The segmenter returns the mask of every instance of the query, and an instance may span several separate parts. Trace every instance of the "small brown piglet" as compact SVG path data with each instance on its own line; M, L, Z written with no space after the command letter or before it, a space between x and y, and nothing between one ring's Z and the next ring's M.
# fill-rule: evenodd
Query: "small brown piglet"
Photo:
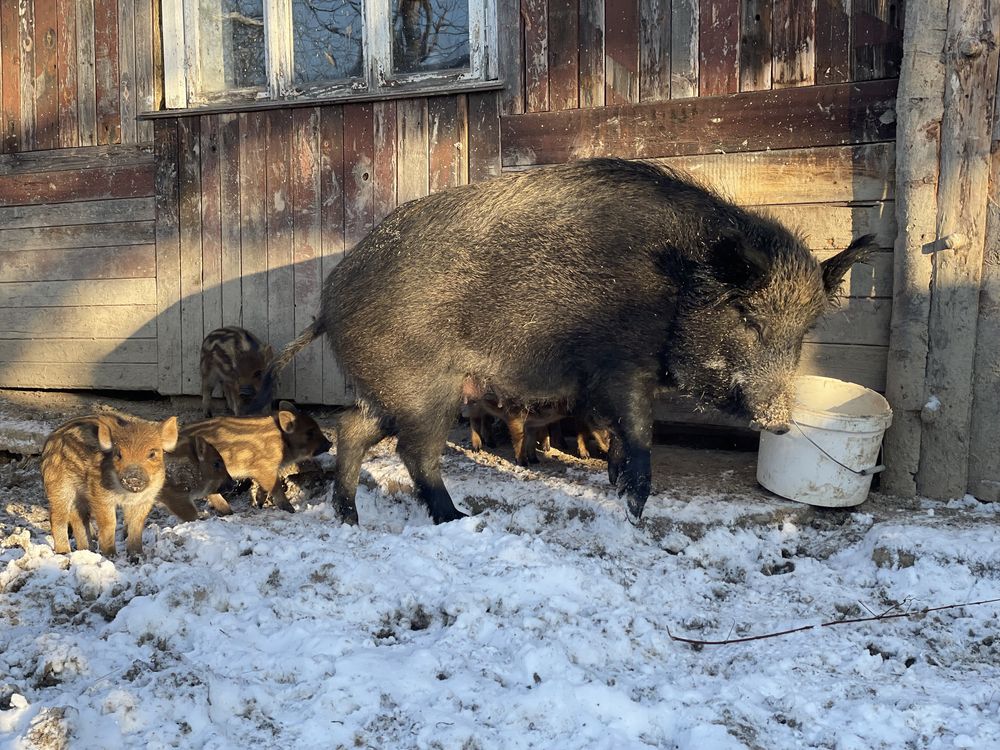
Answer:
M274 415L259 417L217 417L188 425L183 429L186 437L200 437L217 449L222 457L229 475L235 480L247 478L253 479L264 493L280 508L289 512L295 512L284 493L278 474L281 468L307 458L329 452L331 445L313 418L299 411L290 402L282 401ZM264 499L258 495L255 499L258 505L263 505Z
M43 482L50 506L50 518L55 552L69 553L68 525L72 528L78 549L89 549L89 522L92 515L96 521L100 552L107 557L115 555L116 507L122 505L127 535L127 548L130 556L142 553L142 532L145 521L165 481L164 454L173 450L178 438L177 417L172 417L161 423L150 422L124 415L102 414L73 419L56 428L47 439L43 448L41 467Z
M488 432L487 419L491 416L501 419L507 426L513 446L516 463L522 466L538 462L536 443L539 437L544 441L548 436L549 425L556 425L567 413L565 405L549 404L529 407L511 402L501 404L487 398L470 402L468 409L472 447L476 451L482 450L484 439Z
M198 519L198 510L193 501L205 498L218 514L229 515L232 511L227 501L219 493L231 480L222 457L218 451L202 437L190 437L185 428L181 428L176 448L166 459L166 479L158 499L181 520L192 521Z
M211 395L216 386L221 384L223 394L231 412L236 415L247 414L247 405L257 397L261 387L263 375L273 357L271 345L264 346L255 335L240 327L230 326L211 331L202 342L200 361L200 370L202 382L202 403L204 416L211 417ZM264 401L270 404L270 393Z

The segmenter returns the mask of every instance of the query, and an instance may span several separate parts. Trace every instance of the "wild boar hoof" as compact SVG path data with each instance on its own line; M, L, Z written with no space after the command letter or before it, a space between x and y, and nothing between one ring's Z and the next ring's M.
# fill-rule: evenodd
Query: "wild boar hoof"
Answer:
M636 498L629 496L626 503L626 516L630 524L637 527L640 525L641 519L645 504L645 500L639 500Z
M458 520L468 517L466 514L454 508L449 510L436 512L432 516L433 520L436 525Z
M289 513L296 513L295 509L290 502L287 501L277 504L280 509Z

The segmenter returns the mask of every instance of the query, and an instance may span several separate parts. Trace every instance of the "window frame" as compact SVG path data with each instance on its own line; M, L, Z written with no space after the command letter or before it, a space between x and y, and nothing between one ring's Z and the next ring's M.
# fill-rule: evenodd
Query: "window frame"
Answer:
M449 70L392 74L392 0L363 0L362 6L364 71L362 76L338 81L314 82L299 86L294 83L292 0L263 0L264 20L264 51L267 82L264 86L234 89L206 94L200 91L201 71L199 26L197 22L199 0L162 0L162 43L164 67L164 105L166 110L208 108L228 104L310 101L379 96L399 96L408 91L440 93L465 90L471 85L498 80L497 0L467 0L469 9L469 69Z

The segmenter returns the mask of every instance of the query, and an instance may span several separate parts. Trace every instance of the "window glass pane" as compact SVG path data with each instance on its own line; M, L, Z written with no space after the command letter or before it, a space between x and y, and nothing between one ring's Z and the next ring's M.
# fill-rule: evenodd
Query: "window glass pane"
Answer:
M393 11L393 72L400 73L469 68L469 23L468 0L391 0Z
M337 80L363 75L363 39L362 0L292 0L295 82L300 83Z
M200 0L198 7L198 32L200 75L200 90L204 93L221 92L229 89L262 86L266 84L266 73L264 51L264 33L263 0Z

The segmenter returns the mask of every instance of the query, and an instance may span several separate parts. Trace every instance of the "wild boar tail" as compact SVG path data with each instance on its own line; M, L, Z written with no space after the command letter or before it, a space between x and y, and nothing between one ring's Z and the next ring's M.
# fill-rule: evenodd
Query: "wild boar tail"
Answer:
M270 408L275 385L279 374L292 360L296 354L325 332L325 328L321 320L316 320L292 341L270 362L263 375L260 388L253 402L249 407L249 412L254 414L268 412Z

